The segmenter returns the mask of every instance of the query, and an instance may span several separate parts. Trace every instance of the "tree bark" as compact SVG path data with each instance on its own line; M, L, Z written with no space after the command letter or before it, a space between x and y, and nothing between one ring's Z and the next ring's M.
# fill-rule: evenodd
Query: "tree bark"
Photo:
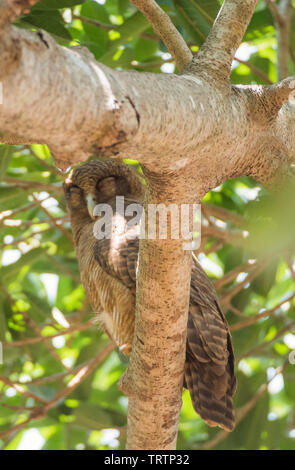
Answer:
M91 154L120 159L124 157L135 158L142 164L147 181L146 204L171 203L179 204L199 201L206 192L230 178L245 175L251 176L265 184L272 184L279 177L288 177L295 153L295 109L290 97L295 89L295 81L290 78L270 87L254 86L230 86L231 63L256 6L258 0L225 0L206 42L181 75L172 75L116 71L96 62L90 53L78 47L68 49L60 47L44 31L35 33L18 29L8 24L22 0L0 1L0 75L4 97L0 115L0 140L5 143L43 143L49 146L55 157L57 165L62 168L86 160ZM190 276L191 255L183 250L182 240L142 240L140 249L135 332L130 367L120 386L129 397L128 426L128 449L175 449L181 398Z

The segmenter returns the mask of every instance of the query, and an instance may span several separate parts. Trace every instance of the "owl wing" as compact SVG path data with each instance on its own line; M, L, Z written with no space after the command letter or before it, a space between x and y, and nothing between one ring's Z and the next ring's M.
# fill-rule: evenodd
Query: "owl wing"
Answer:
M233 430L234 424L232 396L235 390L234 359L231 338L225 318L219 306L214 287L194 256L193 262L188 323L186 359L185 366L184 386L189 389L194 408L207 423L212 426L218 425L227 430ZM115 239L105 239L97 241L95 247L95 257L100 265L109 275L114 277L135 293L136 289L136 278L139 248L139 228L133 228L132 233L126 231Z
M139 235L139 228L134 227L131 232L126 230L123 234L116 236L116 242L113 238L107 239L97 240L94 254L95 258L102 268L111 276L116 278L125 286L131 289L135 294L136 284L136 275L138 262L139 244L138 233Z
M97 277L97 289L100 295L103 308L103 312L97 317L102 326L115 341L122 352L127 355L131 353L134 329L135 309L136 279L136 273L139 244L138 235L134 236L135 231L137 235L137 230L136 226L129 230L127 229L122 232L115 226L110 239L104 238L95 240L93 249L94 255L94 259L102 273L101 277L104 281L103 283Z
M229 431L233 429L234 425L233 406L232 399L236 386L236 381L234 373L234 356L231 338L227 323L218 302L214 287L194 256L192 272L189 315L188 320L187 345L185 369L185 386L189 389L194 408L209 425L217 425Z

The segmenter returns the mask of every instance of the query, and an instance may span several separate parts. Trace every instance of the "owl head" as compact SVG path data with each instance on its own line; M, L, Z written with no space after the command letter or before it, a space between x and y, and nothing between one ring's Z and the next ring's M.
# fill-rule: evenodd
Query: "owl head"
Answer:
M142 201L144 194L144 184L139 172L129 165L110 160L92 160L73 169L64 184L64 189L69 210L87 208L90 215L92 214L94 207L98 204L105 203L117 196L123 196L127 199Z

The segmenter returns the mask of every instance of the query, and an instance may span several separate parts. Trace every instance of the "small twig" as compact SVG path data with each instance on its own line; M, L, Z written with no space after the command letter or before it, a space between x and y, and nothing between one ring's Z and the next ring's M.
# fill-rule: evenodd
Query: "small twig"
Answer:
M48 221L33 221L18 219L12 219L6 218L2 221L2 225L9 227L17 227L15 226L24 227L31 227L37 225L39 226L44 225L48 225Z
M52 230L52 226L51 226L47 228L46 229L34 232L31 233L31 234L24 237L20 237L16 239L9 243L5 243L1 245L0 244L0 249L4 249L10 246L17 246L21 243L30 243L30 240L33 239L37 242L41 242L39 240L35 238L35 236L40 235L42 235L47 232L51 230Z
M280 307L284 304L294 299L295 295L294 293L293 295L286 299L282 301L274 307L259 314L248 318L244 321L231 325L230 330L232 331L236 331L243 328L247 327L255 323L261 319L264 318L273 316Z
M48 170L52 173L56 174L58 176L63 179L65 179L66 175L59 170L56 166L50 164L46 161L38 156L34 150L31 146L26 146L30 152L31 153L32 153L35 159Z
M91 321L81 324L74 325L53 335L49 336L42 336L32 338L28 338L23 340L16 341L3 343L3 349L8 348L21 347L27 345L35 344L41 341L45 342L43 341L51 340L54 338L72 333L76 331L82 331L87 329L93 327L93 322L91 319Z
M44 405L38 408L34 408L27 419L6 431L0 433L0 439L4 439L11 434L22 429L33 420L39 420L43 418L47 415L48 411L56 405L63 399L67 396L93 371L117 346L113 343L109 343L103 350L99 352L97 356L89 362L89 364L81 367L75 375L70 381L64 389L57 393L53 399L48 402L43 401Z
M250 262L248 261L241 265L240 265L227 273L221 278L215 281L214 282L214 286L217 290L218 289L236 279L237 276L242 272L246 272L248 273L254 266L257 263L256 260L254 262Z
M81 308L78 310L76 318L74 319L74 323L80 323L81 321L89 310L90 304L89 300L87 296L85 296L85 297L82 304Z
M274 338L257 346L241 356L236 359L237 363L238 362L244 358L247 357L256 355L262 351L275 341L281 337L284 333L288 331L292 331L295 327L295 322L291 322L286 325L276 334Z
M25 390L21 385L16 384L9 379L5 377L0 376L0 381L9 386L15 389L20 394L33 399L42 403L48 403L44 399L30 392Z
M267 5L272 14L274 19L277 23L279 26L283 27L284 25L284 19L281 14L277 5L274 0L266 0Z
M75 14L72 14L72 18L93 26L97 27L101 29L109 31L114 30L116 30L118 26L117 25L107 24L94 19L79 15Z
M245 314L244 314L237 308L231 303L230 303L228 307L229 310L237 316L242 318L246 318Z
M242 246L245 244L246 236L248 235L240 230L225 230L214 225L209 225L211 226L202 226L202 234L206 237L214 237L218 239L223 241L225 243L229 243L235 245Z
M269 84L273 84L273 81L269 78L267 74L264 73L264 72L254 65L249 61L245 61L236 57L235 56L234 60L244 65L250 69L254 75L261 78L264 82Z
M99 352L97 356L92 359L87 365L82 366L79 370L67 385L65 389L60 391L56 395L46 406L47 410L51 408L64 398L70 394L92 371L117 347L114 342L110 342L107 346L105 346L103 350Z
M54 382L59 381L70 375L73 375L83 367L89 364L90 360L83 363L73 367L64 372L59 373L31 380L31 381L26 382L25 384L17 381L13 382L16 384L23 385L38 386Z
M35 409L37 407L32 406L28 407L24 406L18 406L10 405L5 403L1 403L1 407L9 409L9 410L21 412L26 411L31 411Z
M13 210L9 210L0 212L0 222L1 224L3 220L14 217L14 216L32 209L36 207L39 203L39 202L43 202L50 198L52 196L48 196L40 201L31 203Z
M32 421L32 419L34 418L30 417L20 423L19 423L8 430L0 433L0 439L3 439L18 431L22 429L28 424Z
M237 284L230 288L222 294L220 301L223 307L227 306L230 302L232 298L238 294L244 287L245 285L249 283L263 271L269 262L269 261L264 260L266 261L261 261L258 263L256 265L248 274L246 278L241 282Z
M56 266L58 270L66 276L70 277L74 282L79 283L80 283L80 277L81 276L77 275L68 268L55 257L53 256L48 255L48 260L49 258L50 263Z
M178 68L180 71L191 62L193 55L183 38L174 25L169 17L154 0L131 0L131 2L138 8L151 24L155 32L161 39L174 59Z
M215 253L217 252L223 247L224 243L220 241L217 241L213 243L209 248L204 250L204 254L207 255L209 255L211 253Z
M9 177L5 177L3 181L9 184L10 184L21 187L25 189L35 189L33 188L39 189L43 191L52 191L56 193L63 193L63 189L61 185L60 184L56 184L42 183L34 181L22 180L17 178Z
M58 219L53 216L52 215L42 204L42 201L38 201L36 197L33 194L33 197L36 203L39 204L40 209L44 212L51 221L54 226L59 230L60 230L65 237L73 244L73 239L72 235L68 232L62 224L58 223Z
M82 22L99 28L107 31L116 30L119 28L119 25L109 24L103 23L94 19L86 17L79 15L73 14L71 18L79 20ZM159 37L153 34L149 33L141 33L140 36L141 39L157 41L159 41Z
M33 319L28 316L27 312L22 312L22 315L25 320L29 326L36 334L38 336L41 338L44 345L48 350L51 355L62 367L62 368L69 369L62 361L56 350L54 348L51 342L50 338L45 340L43 339L47 337L42 337L41 335L41 331L39 327L34 321Z
M216 218L222 219L222 220L231 222L236 225L240 227L245 227L246 223L246 221L244 217L237 213L221 207L211 204L203 204L202 207L202 211L203 211L207 214Z

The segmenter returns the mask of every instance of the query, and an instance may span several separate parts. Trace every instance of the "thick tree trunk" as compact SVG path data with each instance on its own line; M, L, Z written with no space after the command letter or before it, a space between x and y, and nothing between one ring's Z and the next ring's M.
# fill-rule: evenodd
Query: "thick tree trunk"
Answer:
M127 449L175 449L183 383L187 327L187 316L189 301L192 256L191 251L184 250L185 241L181 237L177 240L171 238L171 233L169 239L141 240L137 289L137 302L134 341L130 365L125 376L121 379L121 389L129 397L128 416L128 432ZM184 189L189 180L185 173L178 175L173 187L169 178L162 178L145 171L148 187L144 208L147 215L151 204L175 204L179 207L181 203L195 200L187 190L186 196Z

